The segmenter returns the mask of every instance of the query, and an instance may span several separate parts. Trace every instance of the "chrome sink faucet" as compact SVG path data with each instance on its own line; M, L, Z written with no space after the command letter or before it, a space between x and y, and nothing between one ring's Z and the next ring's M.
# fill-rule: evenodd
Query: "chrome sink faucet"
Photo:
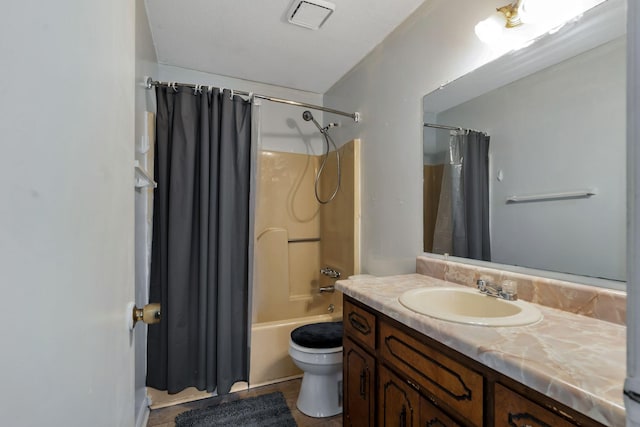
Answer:
M514 301L518 299L517 295L516 286L515 282L509 280L504 282L502 286L498 284L491 283L483 279L477 279L477 287L480 291L482 293L493 297L500 298L511 301Z

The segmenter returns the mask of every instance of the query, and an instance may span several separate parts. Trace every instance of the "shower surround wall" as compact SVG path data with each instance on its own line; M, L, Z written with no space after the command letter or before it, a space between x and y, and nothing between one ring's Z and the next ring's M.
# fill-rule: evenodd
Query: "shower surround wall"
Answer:
M320 294L319 287L331 285L335 281L319 274L320 267L329 266L339 271L345 277L359 271L359 255L357 251L359 208L359 140L354 140L340 147L342 173L341 188L333 201L321 206L314 197L314 179L322 161L322 156L270 151L262 151L259 155L259 181L255 227L256 233L253 295L250 382L251 387L273 382L301 374L288 355L290 331L300 325L322 321L339 320L341 316L342 296L340 292ZM321 198L325 198L332 193L336 178L335 157L332 153L321 177ZM331 304L335 307L333 312L328 311Z

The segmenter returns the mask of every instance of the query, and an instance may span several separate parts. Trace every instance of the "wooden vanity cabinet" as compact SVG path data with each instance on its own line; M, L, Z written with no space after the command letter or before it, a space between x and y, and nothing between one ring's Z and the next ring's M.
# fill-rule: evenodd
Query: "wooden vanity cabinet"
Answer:
M344 404L343 425L357 427L485 427L568 427L583 426L604 427L603 425L481 364L414 330L346 296L344 300Z

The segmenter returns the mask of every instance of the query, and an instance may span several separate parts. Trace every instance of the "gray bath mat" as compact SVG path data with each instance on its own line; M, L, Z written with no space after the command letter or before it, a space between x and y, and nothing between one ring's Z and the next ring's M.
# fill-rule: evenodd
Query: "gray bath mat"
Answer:
M176 427L225 427L231 426L242 427L298 427L292 416L281 391L255 397L235 400L206 408L191 410L176 416Z

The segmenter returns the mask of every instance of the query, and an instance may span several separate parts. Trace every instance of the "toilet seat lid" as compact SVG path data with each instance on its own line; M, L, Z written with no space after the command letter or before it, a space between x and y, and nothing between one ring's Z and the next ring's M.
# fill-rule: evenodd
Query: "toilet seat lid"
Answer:
M338 322L324 322L305 325L298 327L291 332L291 340L296 344L303 347L320 349L342 347L343 327L343 321Z

